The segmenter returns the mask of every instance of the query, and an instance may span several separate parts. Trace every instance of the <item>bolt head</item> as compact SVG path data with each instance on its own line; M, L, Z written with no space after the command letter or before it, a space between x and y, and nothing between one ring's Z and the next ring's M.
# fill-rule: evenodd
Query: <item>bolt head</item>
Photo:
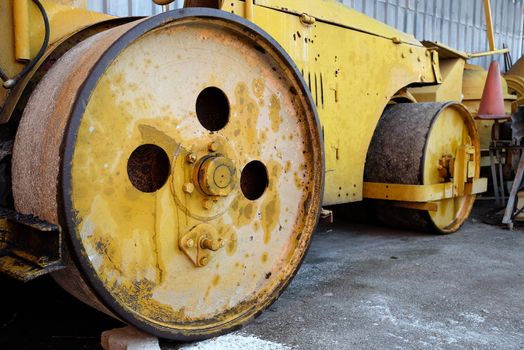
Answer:
M187 155L186 160L189 163L195 163L197 159L197 158L196 154L192 153L191 153Z
M185 183L183 186L183 191L188 194L189 194L193 193L195 188L193 184L191 183Z
M206 266L209 262L208 258L206 257L202 257L199 262L201 266Z
M189 239L185 242L187 243L185 244L187 248L193 248L195 244L195 243L193 239Z
M203 205L204 209L208 210L212 208L214 203L213 204L213 200L209 199L207 199L203 201Z
M208 147L209 151L214 152L216 152L217 151L219 146L217 142L213 142L211 143L210 143Z

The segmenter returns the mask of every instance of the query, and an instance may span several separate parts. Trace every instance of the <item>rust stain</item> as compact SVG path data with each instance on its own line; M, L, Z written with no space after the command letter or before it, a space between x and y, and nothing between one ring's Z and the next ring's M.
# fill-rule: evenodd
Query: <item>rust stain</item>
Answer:
M288 159L288 161L286 161L285 165L284 172L287 173L290 171L291 167L291 163Z
M261 207L261 222L264 233L264 243L268 244L271 239L272 234L276 227L277 227L280 215L280 194L278 191L277 185L282 172L282 168L281 164L275 161L270 161L267 165L270 176L270 182Z
M218 285L220 281L220 277L219 275L215 275L212 281L212 285L216 287Z
M226 252L228 256L233 256L237 251L238 246L237 239L237 234L233 232L231 232L231 235L230 235L225 248L226 248Z
M270 107L270 113L269 115L271 122L272 129L275 133L278 132L283 121L282 117L280 113L281 109L281 105L279 99L274 93L271 97L270 102L269 109Z
M245 83L242 82L237 85L235 89L236 105L234 105L232 109L246 122L243 123L243 132L246 136L245 140L249 140L249 142L256 140L258 119L260 112L258 105L256 100L251 97L248 87Z
M301 189L303 186L303 179L300 177L298 172L294 172L294 178L295 184L298 189Z
M252 83L252 89L255 96L260 100L264 99L263 98L264 93L265 89L265 84L263 79L254 79Z

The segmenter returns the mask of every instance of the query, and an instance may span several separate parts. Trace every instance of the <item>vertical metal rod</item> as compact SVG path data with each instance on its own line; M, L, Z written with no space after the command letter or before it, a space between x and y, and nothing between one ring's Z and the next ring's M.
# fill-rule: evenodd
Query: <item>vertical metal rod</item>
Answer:
M253 0L246 0L245 3L245 18L250 21L253 21Z
M487 32L490 52L491 51L495 51L496 50L495 43L495 39L494 32L492 15L491 6L490 0L484 0L484 11L486 19Z
M500 185L500 188L501 202L503 206L505 203L505 193L504 186L503 167L503 153L499 150L497 149L496 153L496 157L498 160L498 165ZM507 159L507 154L506 157Z
M24 62L29 61L31 58L30 48L29 25L29 0L13 0L13 13L14 35L15 54L16 60Z
M519 163L516 174L514 180L511 192L509 196L508 202L506 208L504 217L502 223L505 224L511 225L513 220L513 216L516 199L522 180L524 176L524 154L522 154Z
M495 145L491 145L489 153L490 157L491 172L493 185L493 189L497 205L502 205L499 192L498 181L498 177L496 169L495 159L494 150L492 147Z

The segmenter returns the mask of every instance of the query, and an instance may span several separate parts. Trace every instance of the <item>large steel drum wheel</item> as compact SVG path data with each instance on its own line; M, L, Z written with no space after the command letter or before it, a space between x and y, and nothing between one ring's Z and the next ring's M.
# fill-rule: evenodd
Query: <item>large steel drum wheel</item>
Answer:
M209 337L237 328L257 315L275 301L297 271L309 245L318 217L323 189L323 147L315 107L298 71L284 51L262 30L236 16L209 9L189 9L163 14L106 31L81 43L62 58L42 81L33 95L23 116L16 139L13 164L14 193L17 210L63 225L67 237L65 257L69 268L53 276L63 287L87 303L157 336L185 340Z

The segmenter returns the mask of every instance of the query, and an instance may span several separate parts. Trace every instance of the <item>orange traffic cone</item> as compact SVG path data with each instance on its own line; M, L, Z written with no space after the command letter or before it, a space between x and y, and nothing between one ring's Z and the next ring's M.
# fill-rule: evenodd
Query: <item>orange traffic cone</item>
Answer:
M483 93L478 113L478 118L483 119L501 119L510 118L505 111L500 70L499 65L497 61L493 61L490 66Z

